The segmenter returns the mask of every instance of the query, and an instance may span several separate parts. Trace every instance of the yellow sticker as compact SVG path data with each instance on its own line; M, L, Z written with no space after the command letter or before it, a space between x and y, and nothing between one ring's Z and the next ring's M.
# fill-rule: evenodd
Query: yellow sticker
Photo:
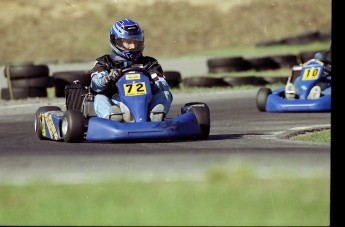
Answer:
M42 135L46 137L45 122L44 118L44 114L41 113L40 115L42 128Z
M126 74L126 80L131 80L140 79L140 74Z
M318 67L316 68L311 68L305 69L303 73L302 80L316 80L318 78L321 71L320 69L322 68Z
M143 95L147 93L146 86L144 82L141 82L137 83L131 83L122 85L124 86L125 95L127 96L130 96Z
M57 140L58 139L58 135L54 124L52 118L51 114L47 113L45 115L45 120L47 124L47 126L50 136L50 138Z

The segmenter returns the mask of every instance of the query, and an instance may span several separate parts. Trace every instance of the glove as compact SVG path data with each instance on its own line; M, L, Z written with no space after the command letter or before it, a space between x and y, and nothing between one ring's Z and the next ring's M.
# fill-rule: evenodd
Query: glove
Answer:
M117 69L112 69L109 74L108 76L104 77L105 83L110 83L108 82L113 81L115 82L120 78L121 74L121 70Z
M159 80L159 75L158 77L157 73L153 73L152 75L151 73L151 79L152 77L153 81Z

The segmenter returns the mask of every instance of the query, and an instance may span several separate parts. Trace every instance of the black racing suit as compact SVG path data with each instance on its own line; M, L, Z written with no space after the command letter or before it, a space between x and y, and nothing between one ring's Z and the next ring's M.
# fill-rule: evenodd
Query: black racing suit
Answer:
M94 74L95 73L99 73L103 71L107 71L109 74L112 69L123 69L131 67L135 67L137 65L143 65L143 68L147 70L151 74L155 73L160 77L164 77L162 68L158 61L154 58L149 56L144 56L140 57L137 61L134 62L128 61L123 60L122 58L118 61L113 60L112 56L108 54L106 54L96 59L96 63L95 64L91 70L91 78ZM95 92L99 94L103 94L110 98L116 93L117 93L117 89L114 83L110 83L105 90L97 92L96 89L97 91L98 86L96 86L92 83L91 82L91 87Z

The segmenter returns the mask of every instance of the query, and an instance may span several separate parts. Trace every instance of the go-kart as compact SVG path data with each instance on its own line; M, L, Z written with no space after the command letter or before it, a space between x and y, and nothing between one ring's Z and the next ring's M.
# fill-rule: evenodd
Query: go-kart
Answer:
M149 105L152 95L152 87L154 83L149 72L142 68L128 68L123 70L118 80L114 82L118 88L118 92L122 102L129 110L130 117L125 119L132 119L128 122L123 120L119 121L97 117L93 107L94 94L91 90L89 86L82 86L76 83L65 86L66 107L64 112L59 106L43 106L37 109L35 116L35 132L39 140L47 139L59 141L64 141L68 143L85 141L98 142L103 141L107 142L135 140L165 140L184 139L203 140L208 138L210 130L210 113L209 108L206 103L200 102L190 102L181 107L181 114L172 118L165 117L160 121L150 121ZM125 112L117 113L118 114L125 114Z
M264 87L259 89L256 96L256 101L257 107L262 113L263 111L270 112L329 112L331 109L331 95L322 95L318 98L314 99L308 99L308 96L313 86L319 83L324 69L324 63L316 59L311 59L302 65L293 67L290 75L287 80L288 83L293 83L295 79L299 76L301 76L301 80L300 87L295 88L300 92L293 100L285 96L285 86L272 90L269 88Z

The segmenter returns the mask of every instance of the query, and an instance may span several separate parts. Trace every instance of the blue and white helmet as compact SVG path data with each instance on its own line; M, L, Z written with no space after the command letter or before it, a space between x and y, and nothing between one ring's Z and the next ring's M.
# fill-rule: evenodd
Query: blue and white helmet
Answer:
M141 56L144 49L144 32L140 25L136 22L130 19L123 19L114 23L110 31L110 44L115 53L120 56L128 60L133 61L137 60ZM134 43L134 49L129 49L124 46L124 42L129 42Z

